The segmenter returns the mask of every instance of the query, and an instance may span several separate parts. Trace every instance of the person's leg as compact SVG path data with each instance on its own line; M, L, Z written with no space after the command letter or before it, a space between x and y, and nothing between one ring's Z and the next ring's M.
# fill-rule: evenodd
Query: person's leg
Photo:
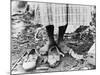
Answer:
M50 49L52 46L56 46L58 49L60 54L64 56L64 54L61 50L58 45L59 44L55 42L54 37L54 26L53 25L50 25L46 26L46 28L47 34L49 38L50 43L49 46ZM59 33L59 38L58 36L59 43L62 38L63 40L63 36L67 27L67 25L65 26L58 27L60 28Z
M63 38L68 25L67 24L63 26L61 26L59 27L58 38L57 42L58 44L63 41Z
M63 26L60 26L59 28L58 35L57 44L59 49L59 53L64 57L64 53L65 53L67 47L66 46L64 43L64 42L63 38L68 25L67 24Z
M48 35L50 43L49 44L49 48L53 47L51 46L56 46L59 50L62 54L63 53L58 46L59 45L55 42L54 37L54 26L53 25L49 25L47 26L46 27L47 35ZM62 37L62 33L60 33L61 38ZM60 27L63 29L65 27ZM63 30L63 32L64 32L64 31Z
M48 25L47 27L46 25L47 34L49 38L50 44L49 42L48 55L48 59L47 60L49 64L49 68L50 66L52 68L57 66L58 65L58 61L60 61L60 56L58 52L58 48L56 43L54 39L54 26L52 25Z
M54 26L52 25L48 25L47 27L46 25L46 29L48 37L49 37L50 47L56 44L56 43L54 39Z

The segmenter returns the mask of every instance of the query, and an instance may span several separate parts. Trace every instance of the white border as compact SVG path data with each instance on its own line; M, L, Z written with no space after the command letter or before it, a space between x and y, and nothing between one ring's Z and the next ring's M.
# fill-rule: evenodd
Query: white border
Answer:
M0 32L1 36L0 37L0 75L9 75L10 65L10 0L1 0L0 5L0 11L1 9L0 14L0 29L1 27ZM100 24L99 26L100 8L99 9L100 5L100 4L99 0L29 0L27 1L32 1L47 2L61 3L65 3L78 4L92 5L96 5L97 18L97 22L96 26L97 30L96 28L97 38L97 40L96 38L97 42L96 45L97 49L96 47L97 53L97 68L96 70L82 71L78 71L64 72L60 72L44 73L39 73L36 75L51 75L49 74L56 75L54 74L63 75L67 75L65 74L70 75L68 74L73 75L89 75L87 74L92 75L99 75L100 71L99 73L100 61L100 57L99 59L100 55L99 57L100 53L99 47L100 35L99 37L100 33L99 28ZM33 74L29 74L27 75L31 75Z

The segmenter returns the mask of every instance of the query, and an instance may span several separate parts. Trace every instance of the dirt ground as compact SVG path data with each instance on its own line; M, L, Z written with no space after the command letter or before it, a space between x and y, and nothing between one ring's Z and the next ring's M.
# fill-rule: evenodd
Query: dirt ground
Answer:
M43 72L52 72L65 71L70 71L83 70L95 69L95 66L87 64L87 62L79 61L75 60L74 58L67 54L66 54L64 58L62 58L60 64L55 68L51 68L47 66L49 65L45 64L40 66L42 67L37 67L36 69L26 72L22 67L22 61L20 61L18 65L16 67L12 72L12 74L25 73L36 73L40 72L38 73ZM42 69L39 69L40 68Z

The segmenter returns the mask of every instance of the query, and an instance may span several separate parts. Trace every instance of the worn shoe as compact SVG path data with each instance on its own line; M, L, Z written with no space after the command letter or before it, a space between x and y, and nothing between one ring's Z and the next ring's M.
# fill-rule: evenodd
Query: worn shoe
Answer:
M48 62L50 67L53 68L59 65L60 61L60 54L58 52L58 48L56 46L52 46L54 47L51 47L48 53Z
M35 49L31 50L31 52L24 58L23 65L22 66L24 70L28 71L34 69L36 67L36 63L38 58L38 56L35 51Z

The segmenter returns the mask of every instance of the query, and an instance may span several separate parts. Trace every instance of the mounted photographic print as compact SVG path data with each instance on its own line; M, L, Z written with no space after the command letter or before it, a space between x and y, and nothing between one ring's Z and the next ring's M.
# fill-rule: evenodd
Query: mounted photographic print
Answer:
M11 65L11 74L29 74L49 72L61 72L76 71L91 70L95 70L96 68L96 20L96 6L94 5L84 5L74 4L52 3L44 2L26 1L16 0L12 0L11 3Z

